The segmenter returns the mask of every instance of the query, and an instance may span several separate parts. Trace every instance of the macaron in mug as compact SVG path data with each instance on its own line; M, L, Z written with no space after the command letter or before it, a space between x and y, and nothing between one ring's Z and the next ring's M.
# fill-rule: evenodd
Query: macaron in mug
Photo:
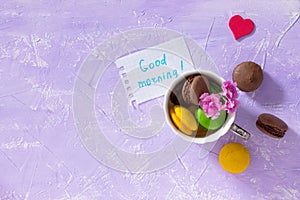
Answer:
M174 132L187 141L194 142L200 144L216 141L230 130L242 138L247 139L250 137L250 133L240 127L234 123L236 113L229 112L222 110L216 118L207 117L202 109L198 104L200 96L205 93L208 94L215 94L220 92L222 83L226 80L213 72L201 70L196 70L198 71L187 72L183 74L174 81L165 96L164 104L164 108L166 120Z

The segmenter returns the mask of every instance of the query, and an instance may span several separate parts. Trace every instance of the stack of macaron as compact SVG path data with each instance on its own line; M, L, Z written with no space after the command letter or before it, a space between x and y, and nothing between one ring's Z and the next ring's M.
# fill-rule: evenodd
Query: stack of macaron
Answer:
M212 119L207 116L199 105L199 97L205 93L218 93L222 91L221 86L202 74L196 73L184 78L173 90L170 95L169 102L169 115L175 127L183 133L189 136L196 137L204 137L212 133L223 125L226 119L227 115L226 111L222 111L217 119ZM235 174L240 173L246 170L250 163L250 154L244 145L236 143L229 143L224 145L219 154L219 160L220 164L225 171ZM259 65L253 62L249 61L247 62L243 62L235 67L232 74L232 78L241 92L252 92L259 88L263 81L263 71ZM264 133L275 138L282 138L287 130L288 128L287 124L276 116L266 113L262 113L257 119L256 124L257 128Z
M196 137L204 137L218 129L224 124L227 115L226 111L222 111L217 119L212 119L206 116L203 110L199 105L199 99L202 94L207 93L216 93L221 91L221 87L215 82L211 80L202 74L196 73L185 78L184 80L175 87L170 96L169 107L170 118L176 128L186 135Z
M224 145L221 150L219 154L219 162L221 166L224 170L233 174L237 174L242 172L246 170L250 163L250 154L246 148L246 147L241 144L237 143L229 143ZM243 62L236 66L233 71L232 76L233 81L236 82L237 86L241 91L246 92L251 92L259 88L262 83L263 79L263 72L260 66L254 62L248 61L250 62Z
M246 170L250 163L250 154L246 148L242 144L236 143L229 143L223 146L219 154L219 162L221 166L224 170L233 174L237 174L242 172ZM248 61L250 62L244 62L236 66L232 73L232 77L233 81L237 83L237 87L242 91L247 92L251 92L259 88L262 83L263 79L263 72L260 66L254 62ZM282 138L285 134L288 128L287 124L284 121L273 115L268 113L264 113L259 115L256 123L257 128L262 132L274 138Z
M253 62L249 61L247 62L243 62L236 66L234 70L233 69L232 77L233 81L237 83L237 87L242 91L247 92L251 92L259 88L259 87L262 83L263 79L263 72L260 66ZM260 115L259 116L256 122L256 124L257 128L262 132L274 138L282 138L285 134L288 128L287 124L284 121L273 115L268 113L264 113Z

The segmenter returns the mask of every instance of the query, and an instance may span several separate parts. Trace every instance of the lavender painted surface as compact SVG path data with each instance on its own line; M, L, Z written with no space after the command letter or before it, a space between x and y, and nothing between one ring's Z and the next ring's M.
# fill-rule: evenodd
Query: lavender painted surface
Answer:
M150 199L300 199L300 156L299 152L300 130L300 72L299 68L300 58L300 4L299 0L281 1L258 0L233 1L200 1L170 1L166 3L159 1L102 1L1 1L0 8L0 190L0 199ZM265 74L264 82L258 90L252 93L240 93L241 108L237 112L237 123L253 133L252 138L246 142L229 133L220 139L209 156L203 159L198 158L200 147L196 144L191 146L184 156L165 168L149 174L135 174L119 172L105 166L96 160L86 151L79 138L74 123L72 108L72 98L74 81L80 67L84 60L98 44L106 40L111 36L137 27L164 27L178 31L198 42L212 58L225 79L230 79L233 68L242 61L251 60L261 65ZM232 175L223 171L218 163L218 153L223 145L231 141L241 142L249 149L251 156L251 164L243 174ZM285 120L290 128L285 137L280 140L273 139L260 133L255 126L256 117L263 112L270 112ZM255 33L239 42L234 40L227 26L228 19L235 13L252 19L256 25ZM146 142L139 140L114 144L125 150L133 152L152 151L165 145L173 138L169 132L163 141ZM113 96L113 86L120 80L115 70L110 67L100 84L108 83L108 87L97 87L96 100ZM149 120L150 110L142 106L141 111L133 116L141 123ZM109 103L105 109L112 109ZM109 123L104 129L110 130Z

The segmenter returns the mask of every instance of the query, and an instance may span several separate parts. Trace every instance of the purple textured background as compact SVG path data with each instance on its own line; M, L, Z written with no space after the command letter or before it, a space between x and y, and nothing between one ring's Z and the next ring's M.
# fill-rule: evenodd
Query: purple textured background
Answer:
M300 4L298 0L282 1L256 0L199 1L195 0L183 1L120 1L4 1L0 2L0 199L149 199L300 199L300 156L299 152L300 132L300 72L299 68L300 58ZM241 108L238 110L236 122L254 134L250 140L246 142L230 133L222 137L207 158L200 160L197 156L200 147L194 143L182 158L162 170L148 174L134 174L118 172L103 165L92 157L81 144L74 123L72 112L72 94L75 77L84 59L101 42L116 34L136 27L165 27L178 31L195 40L205 49L215 62L224 79L230 79L233 68L241 62L249 60L255 61L263 67L265 78L261 87L253 93L240 93ZM251 155L251 164L243 174L234 175L224 172L218 163L218 153L223 145L231 141L243 143L249 150ZM273 139L260 133L255 126L256 117L263 112L270 112L285 120L290 128L285 137L279 140ZM228 20L235 13L252 19L256 25L255 33L239 42L234 40L227 26ZM98 95L109 94L110 87L97 88ZM135 151L143 144L131 146L123 144L124 149ZM118 74L111 74L112 81L119 81ZM150 142L148 148L152 147Z

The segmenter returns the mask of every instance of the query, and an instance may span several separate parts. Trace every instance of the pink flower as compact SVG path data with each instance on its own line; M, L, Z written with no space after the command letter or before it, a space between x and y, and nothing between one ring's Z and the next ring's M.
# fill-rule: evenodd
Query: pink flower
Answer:
M228 100L225 102L224 109L228 111L229 114L231 114L235 112L237 108L240 104L238 100L232 99L233 100Z
M229 80L228 80L224 82L223 81L222 88L223 92L222 96L223 95L230 101L237 98L238 96L238 94L236 88L236 83Z
M217 119L220 114L220 112L223 108L223 106L220 100L220 96L216 94L211 94L205 93L200 96L200 100L199 105L201 106L207 117L211 117L213 119Z
M221 110L225 110L230 114L234 113L240 104L238 100L235 100L238 98L238 94L236 88L236 83L233 82L228 80L228 81L223 82L222 87L223 92L222 92L218 94L211 94L205 93L199 97L199 104L202 108L207 117L211 117L213 119L217 119L220 114Z

